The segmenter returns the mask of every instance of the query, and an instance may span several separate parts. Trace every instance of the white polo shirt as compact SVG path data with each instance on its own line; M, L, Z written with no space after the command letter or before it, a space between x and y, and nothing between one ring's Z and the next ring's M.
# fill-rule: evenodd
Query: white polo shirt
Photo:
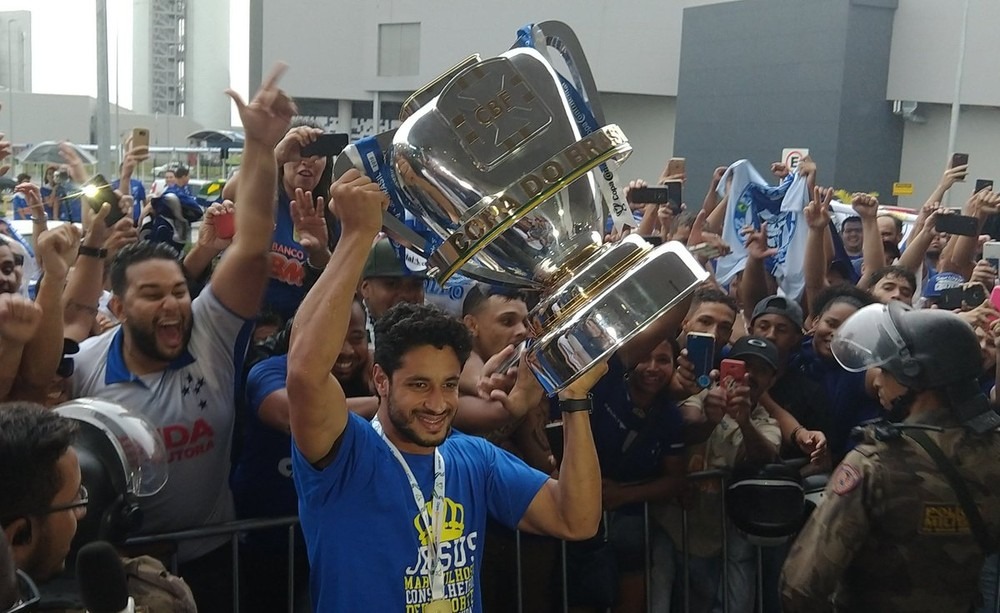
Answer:
M72 381L73 398L97 397L118 403L144 416L163 436L169 458L168 481L159 494L139 502L144 514L142 532L147 534L194 528L236 519L228 480L235 409L234 391L252 335L253 322L242 318L225 308L213 294L210 285L192 303L192 334L186 350L165 371L138 376L129 371L123 358L123 330L120 326L82 342ZM224 544L227 539L223 537L197 541L186 541L180 544L179 561L184 562L199 557Z

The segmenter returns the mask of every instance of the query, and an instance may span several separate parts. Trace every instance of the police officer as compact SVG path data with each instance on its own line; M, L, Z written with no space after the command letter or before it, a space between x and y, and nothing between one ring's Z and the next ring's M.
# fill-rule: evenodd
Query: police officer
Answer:
M795 542L783 568L781 589L786 611L967 611L977 599L985 549L996 548L1000 527L1000 415L993 411L975 380L982 368L978 341L971 327L952 313L940 310L916 310L895 301L862 308L837 331L832 348L835 357L847 371L871 370L880 402L896 425L885 422L862 429L862 442L845 457L828 484L824 499ZM943 451L936 461L925 447ZM955 488L968 492L965 504ZM970 517L977 509L982 523Z

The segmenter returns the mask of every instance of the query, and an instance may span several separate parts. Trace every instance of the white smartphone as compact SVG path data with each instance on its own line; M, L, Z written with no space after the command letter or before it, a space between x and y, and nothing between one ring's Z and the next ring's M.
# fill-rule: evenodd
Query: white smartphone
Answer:
M1000 268L997 264L1000 264L1000 241L987 241L983 247L983 259L987 261L995 268Z

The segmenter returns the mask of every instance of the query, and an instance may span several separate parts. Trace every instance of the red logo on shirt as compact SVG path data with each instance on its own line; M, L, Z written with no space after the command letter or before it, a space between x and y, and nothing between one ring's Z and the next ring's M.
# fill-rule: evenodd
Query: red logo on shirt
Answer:
M186 424L175 424L162 427L160 431L169 455L167 461L172 462L196 457L209 451L214 448L214 431L206 420L199 418L190 427Z

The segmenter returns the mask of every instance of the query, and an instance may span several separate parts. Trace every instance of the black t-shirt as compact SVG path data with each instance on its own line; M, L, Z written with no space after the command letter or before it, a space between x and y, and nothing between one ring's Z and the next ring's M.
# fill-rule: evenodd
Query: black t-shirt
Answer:
M789 369L770 388L769 393L773 400L797 419L805 429L822 431L830 439L830 411L829 404L824 386L795 370ZM802 453L796 448L789 448L787 444L782 444L781 456L785 458L801 457Z

